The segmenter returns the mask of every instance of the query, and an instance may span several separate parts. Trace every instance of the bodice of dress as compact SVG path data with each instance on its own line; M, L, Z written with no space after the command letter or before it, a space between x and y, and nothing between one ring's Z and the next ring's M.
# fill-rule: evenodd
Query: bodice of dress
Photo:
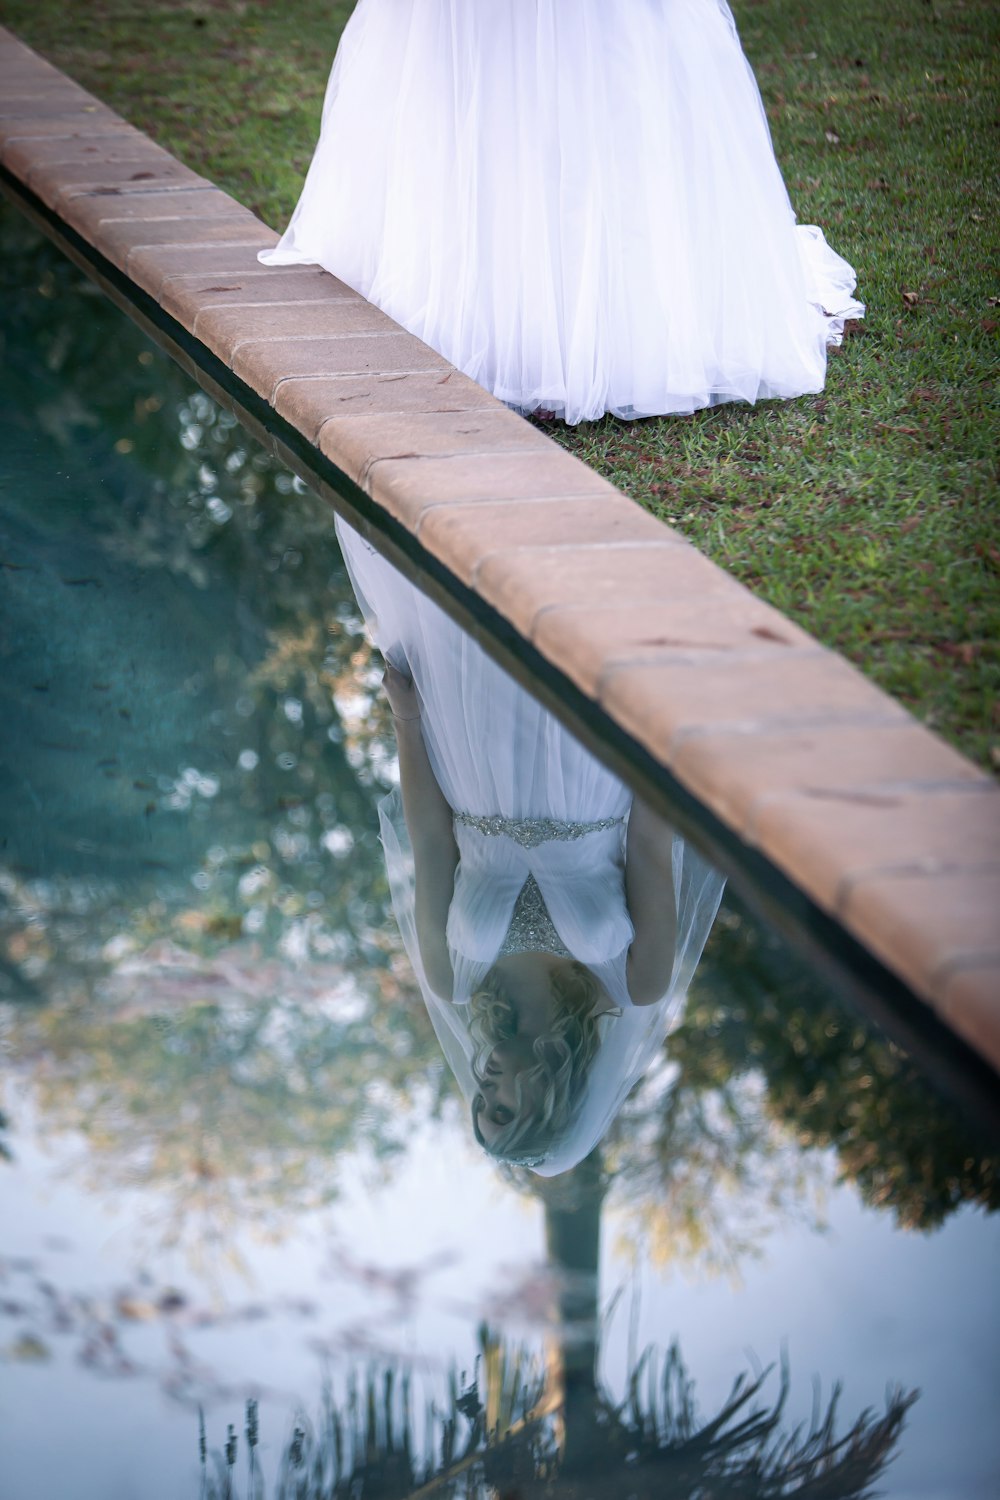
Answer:
M501 956L540 951L564 957L572 957L553 924L540 889L533 875L529 875L516 900L509 928L500 949Z
M588 823L565 823L550 819L513 819L457 814L454 829L460 857L446 932L455 976L454 1001L465 1004L499 955L510 952L545 951L570 956L586 965L619 1006L629 1004L624 967L634 934L624 895L624 818L611 817Z

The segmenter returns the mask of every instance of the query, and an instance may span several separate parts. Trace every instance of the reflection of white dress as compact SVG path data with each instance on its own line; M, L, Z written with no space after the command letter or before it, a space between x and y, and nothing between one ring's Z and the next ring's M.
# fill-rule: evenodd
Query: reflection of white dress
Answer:
M424 974L415 930L412 855L398 792L385 799L379 813L396 918L442 1046L467 1098L475 1093L466 1002L501 953L529 876L534 878L561 949L588 967L623 1014L605 1021L601 1048L588 1079L588 1103L572 1134L541 1170L562 1171L590 1150L658 1048L683 999L717 911L724 882L691 845L675 835L672 852L678 935L674 964L659 1004L634 1008L627 991L626 966L633 933L624 891L625 835L631 792L439 609L339 520L337 531L354 587L372 636L387 658L413 675L421 707L421 728L435 778L456 815L455 834L460 856L446 931L454 978L454 996L443 998L433 992Z
M268 264L319 263L350 284L503 400L523 409L551 408L571 423L610 411L626 417L689 411L722 401L794 396L823 388L827 343L840 341L845 318L859 316L854 273L813 226L796 227L756 85L725 0L359 0L343 36L328 87L319 142L295 215L279 245L259 257Z

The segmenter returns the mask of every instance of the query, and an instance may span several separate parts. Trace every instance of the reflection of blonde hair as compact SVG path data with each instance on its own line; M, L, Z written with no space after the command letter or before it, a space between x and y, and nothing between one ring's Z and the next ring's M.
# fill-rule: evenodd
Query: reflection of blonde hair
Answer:
M515 1082L516 1116L489 1147L481 1134L474 1109L473 1122L478 1142L493 1156L515 1164L534 1165L544 1158L546 1148L567 1124L601 1040L599 1017L604 991L584 965L568 959L552 970L550 983L553 1002L552 1028L533 1042L534 1064L519 1072ZM478 1075L493 1048L517 1034L517 1012L513 1001L493 968L472 996L470 1030L476 1046L474 1069ZM540 1083L542 1099L537 1111L522 1109L522 1096L527 1084Z

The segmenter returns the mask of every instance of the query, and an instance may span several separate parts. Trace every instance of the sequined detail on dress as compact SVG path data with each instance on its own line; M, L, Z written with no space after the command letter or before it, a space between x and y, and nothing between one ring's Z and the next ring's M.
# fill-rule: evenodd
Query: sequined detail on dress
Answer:
M526 952L544 952L564 957L572 957L560 938L550 917L541 891L533 876L529 875L516 900L509 928L500 950L500 955L508 955Z
M550 841L567 841L579 839L591 833L608 830L623 823L624 819L618 816L593 822L562 822L550 819L516 819L499 816L483 816L457 812L454 816L455 822L474 829L487 836L506 836L525 848L531 849Z

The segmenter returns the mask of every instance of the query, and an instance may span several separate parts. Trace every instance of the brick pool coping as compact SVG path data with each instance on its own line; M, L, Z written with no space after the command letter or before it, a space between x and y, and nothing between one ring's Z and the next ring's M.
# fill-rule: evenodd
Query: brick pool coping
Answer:
M845 661L759 599L693 547L339 281L314 267L265 268L255 256L278 237L246 208L194 173L0 26L0 166L146 293L492 609L745 844L756 850L906 984L995 1068L1000 1068L1000 787Z

